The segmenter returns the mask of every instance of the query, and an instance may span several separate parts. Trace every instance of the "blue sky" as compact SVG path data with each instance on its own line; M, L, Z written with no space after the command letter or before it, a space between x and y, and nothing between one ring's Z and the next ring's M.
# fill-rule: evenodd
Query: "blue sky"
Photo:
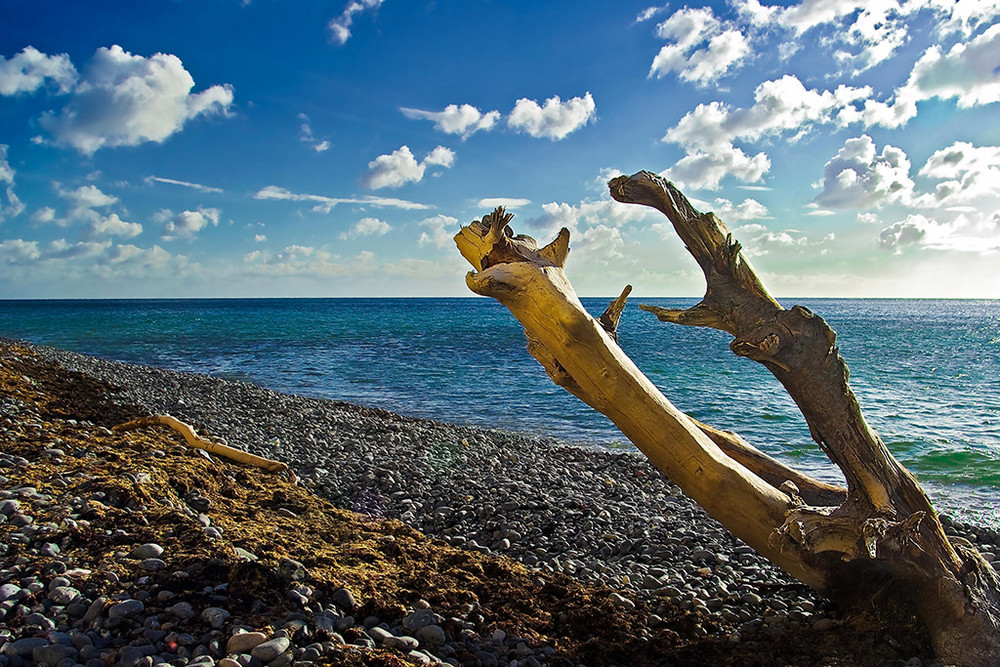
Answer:
M747 255L776 296L1000 297L1000 0L808 0L770 4L758 0L654 5L644 2L347 0L337 1L226 0L122 2L4 1L0 8L0 298L467 295L464 263L450 239L460 226L503 203L516 211L514 228L546 242L564 225L573 233L567 273L582 295L613 295L628 281L639 295L698 295L704 290L699 271L659 214L610 202L604 184L611 176L648 169L670 177L702 210L715 210L743 244Z

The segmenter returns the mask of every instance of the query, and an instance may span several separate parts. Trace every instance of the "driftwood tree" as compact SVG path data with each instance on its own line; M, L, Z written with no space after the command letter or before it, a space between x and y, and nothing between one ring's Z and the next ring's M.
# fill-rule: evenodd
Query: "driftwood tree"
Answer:
M562 269L569 251L569 231L563 228L555 240L540 249L531 237L514 235L508 224L512 217L501 208L463 228L455 238L459 250L475 269L466 278L470 290L503 303L524 326L530 350L554 382L607 416L665 474L729 530L782 569L845 606L905 605L926 624L939 658L950 664L985 666L1000 662L1000 582L994 569L965 540L947 538L931 504L913 476L899 464L865 420L848 382L848 369L837 349L834 330L804 307L782 308L767 292L722 222L712 213L700 214L672 184L647 171L610 181L611 196L617 201L654 207L666 216L705 274L708 290L699 304L684 311L641 306L666 322L720 329L732 334L731 351L763 364L781 382L803 413L813 439L845 476L846 490L815 481L770 459L737 436L702 425L678 410L642 373L616 343L616 327L630 289L614 300L599 321L586 312Z

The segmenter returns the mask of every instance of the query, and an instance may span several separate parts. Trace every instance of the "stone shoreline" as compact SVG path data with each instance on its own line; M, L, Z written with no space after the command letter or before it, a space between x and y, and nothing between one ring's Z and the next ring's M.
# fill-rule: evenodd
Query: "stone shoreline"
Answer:
M167 413L195 425L201 432L249 452L288 463L308 487L342 507L369 515L395 519L458 548L511 558L542 572L565 574L584 583L616 588L623 608L645 600L652 611L646 621L655 628L659 609L666 606L721 620L719 624L694 624L690 630L695 637L717 633L736 646L745 639L795 630L825 632L841 625L839 613L828 601L783 574L727 532L638 454L587 449L515 433L439 423L338 402L279 394L251 384L104 360L46 347L29 346L39 357L117 387L107 397L117 407L137 406L150 414ZM988 558L1000 556L1000 541L994 531L947 521L948 530L978 544Z

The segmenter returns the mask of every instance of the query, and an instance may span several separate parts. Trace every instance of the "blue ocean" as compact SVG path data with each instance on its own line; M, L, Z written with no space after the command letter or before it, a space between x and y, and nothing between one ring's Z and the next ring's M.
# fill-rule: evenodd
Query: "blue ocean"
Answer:
M632 447L606 418L552 384L526 350L522 329L505 308L484 298L416 299L101 300L89 301L0 301L0 335L130 362L246 380L278 391L347 401L438 420L549 435L586 446L626 448ZM866 417L897 457L918 477L939 508L957 517L1000 528L1000 300L953 300L809 299L796 301L824 317L833 326ZM628 305L619 328L619 344L678 407L710 425L738 432L761 449L823 480L843 480L811 440L803 418L775 379L761 366L730 353L727 333L663 324L632 303ZM639 299L663 307L688 307L695 299ZM583 299L590 312L600 315L609 299Z

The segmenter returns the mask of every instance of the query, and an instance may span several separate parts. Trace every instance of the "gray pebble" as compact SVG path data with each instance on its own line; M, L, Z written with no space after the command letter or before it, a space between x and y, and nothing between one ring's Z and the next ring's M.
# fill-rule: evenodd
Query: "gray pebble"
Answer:
M150 558L158 558L163 554L164 550L161 546L155 543L147 543L136 546L129 554L130 559L143 560Z
M277 638L264 642L258 645L251 650L251 655L266 664L274 660L280 655L289 649L291 643L289 638L285 637L277 637Z
M111 619L125 619L133 617L145 610L145 605L140 600L130 599L119 602L108 609L108 617Z
M224 609L217 607L208 607L201 612L200 618L214 628L218 629L222 627L231 616L230 612Z

